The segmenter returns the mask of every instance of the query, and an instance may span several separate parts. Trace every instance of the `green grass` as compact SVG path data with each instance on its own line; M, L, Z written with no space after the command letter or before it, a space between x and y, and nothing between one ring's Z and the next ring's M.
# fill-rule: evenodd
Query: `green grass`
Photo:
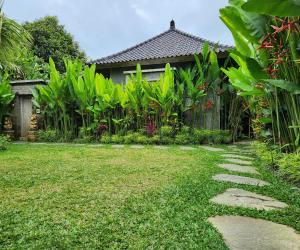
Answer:
M208 217L218 215L242 215L266 219L293 227L300 233L300 196L299 191L270 173L256 162L263 180L269 181L272 185L264 187L256 187L216 182L210 179L216 173L231 173L215 166L223 161L219 153L210 152L199 149L192 151L181 151L176 146L164 151L148 147L141 149L112 149L108 146L98 148L87 146L63 145L46 145L22 144L10 146L9 150L0 154L0 249L161 249L227 249L221 237L207 221ZM279 211L260 211L216 205L209 202L209 199L231 187L237 187L274 197L289 204L289 208Z

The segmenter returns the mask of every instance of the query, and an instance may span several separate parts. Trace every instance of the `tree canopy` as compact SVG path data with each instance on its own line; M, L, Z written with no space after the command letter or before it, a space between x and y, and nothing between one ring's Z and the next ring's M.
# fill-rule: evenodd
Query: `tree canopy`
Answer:
M52 58L60 72L65 72L64 58L68 58L73 59L77 58L85 62L86 57L84 52L80 50L78 43L74 40L73 36L68 32L66 30L64 26L60 24L58 18L55 16L46 16L46 17L36 20L32 22L26 22L23 27L30 33L33 38L33 44L32 49L34 54L48 63L50 57Z

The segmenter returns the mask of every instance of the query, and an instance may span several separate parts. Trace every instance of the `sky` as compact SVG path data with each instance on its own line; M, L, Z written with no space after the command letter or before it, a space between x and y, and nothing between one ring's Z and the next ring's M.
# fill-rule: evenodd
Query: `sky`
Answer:
M219 18L219 9L227 5L228 0L6 0L4 4L4 11L7 16L19 22L31 21L49 15L56 15L69 33L70 32L90 59L97 59L128 48L146 40L168 29L170 21L174 19L176 24L176 28L212 41L229 45L233 45L233 39L229 31Z

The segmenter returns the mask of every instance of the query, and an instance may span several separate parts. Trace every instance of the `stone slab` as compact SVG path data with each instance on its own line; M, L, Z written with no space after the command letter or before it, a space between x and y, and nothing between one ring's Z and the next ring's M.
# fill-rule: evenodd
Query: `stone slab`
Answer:
M252 161L243 160L239 159L229 158L224 159L228 162L239 164L246 165L252 165Z
M213 147L207 146L198 146L201 148L209 151L215 152L219 152L226 151L224 149L220 148Z
M244 184L248 185L261 186L269 185L269 183L255 178L253 178L241 176L226 174L220 174L213 176L213 180L219 181L223 181L230 182L238 184Z
M218 164L218 167L232 171L234 171L242 173L259 174L256 169L252 167L239 165L235 164Z
M158 146L153 146L153 148L157 149L161 149L166 150L164 149L169 149L169 147L167 146L156 145Z
M257 194L252 192L246 191L242 189L231 188L226 190L223 194L220 194L211 199L212 202L223 205L234 206L247 208L251 208L261 210L267 210L267 211L271 210L280 209L284 208L288 206L286 203L282 202L279 201L270 197Z
M126 147L124 146L126 145L119 144L113 144L115 145L111 145L111 147L117 149Z
M260 219L256 219L248 217L236 216L217 216L208 219L209 221L222 235L228 248L232 250L299 250L300 246L300 235L295 232L295 230L287 226Z
M220 156L227 158L232 158L246 160L254 160L254 158L252 157L247 156L243 155L233 154L223 154Z
M142 145L141 145L131 145L130 148L135 149L142 149L146 147Z
M88 146L93 147L103 147L105 145L103 144L91 144Z
M188 151L195 150L195 148L193 147L184 146L180 146L179 149L182 150Z

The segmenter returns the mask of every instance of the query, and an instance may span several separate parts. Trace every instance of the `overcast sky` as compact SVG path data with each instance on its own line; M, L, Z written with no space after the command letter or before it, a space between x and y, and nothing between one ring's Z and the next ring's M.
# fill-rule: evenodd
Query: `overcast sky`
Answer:
M227 4L228 0L6 0L4 6L4 11L8 17L12 18L20 22L31 21L46 15L57 15L60 21L79 43L81 47L91 59L96 59L120 51L161 33L169 28L169 23L172 18L175 20L177 29L217 42L233 45L233 40L231 35L223 23L219 20L219 9Z

